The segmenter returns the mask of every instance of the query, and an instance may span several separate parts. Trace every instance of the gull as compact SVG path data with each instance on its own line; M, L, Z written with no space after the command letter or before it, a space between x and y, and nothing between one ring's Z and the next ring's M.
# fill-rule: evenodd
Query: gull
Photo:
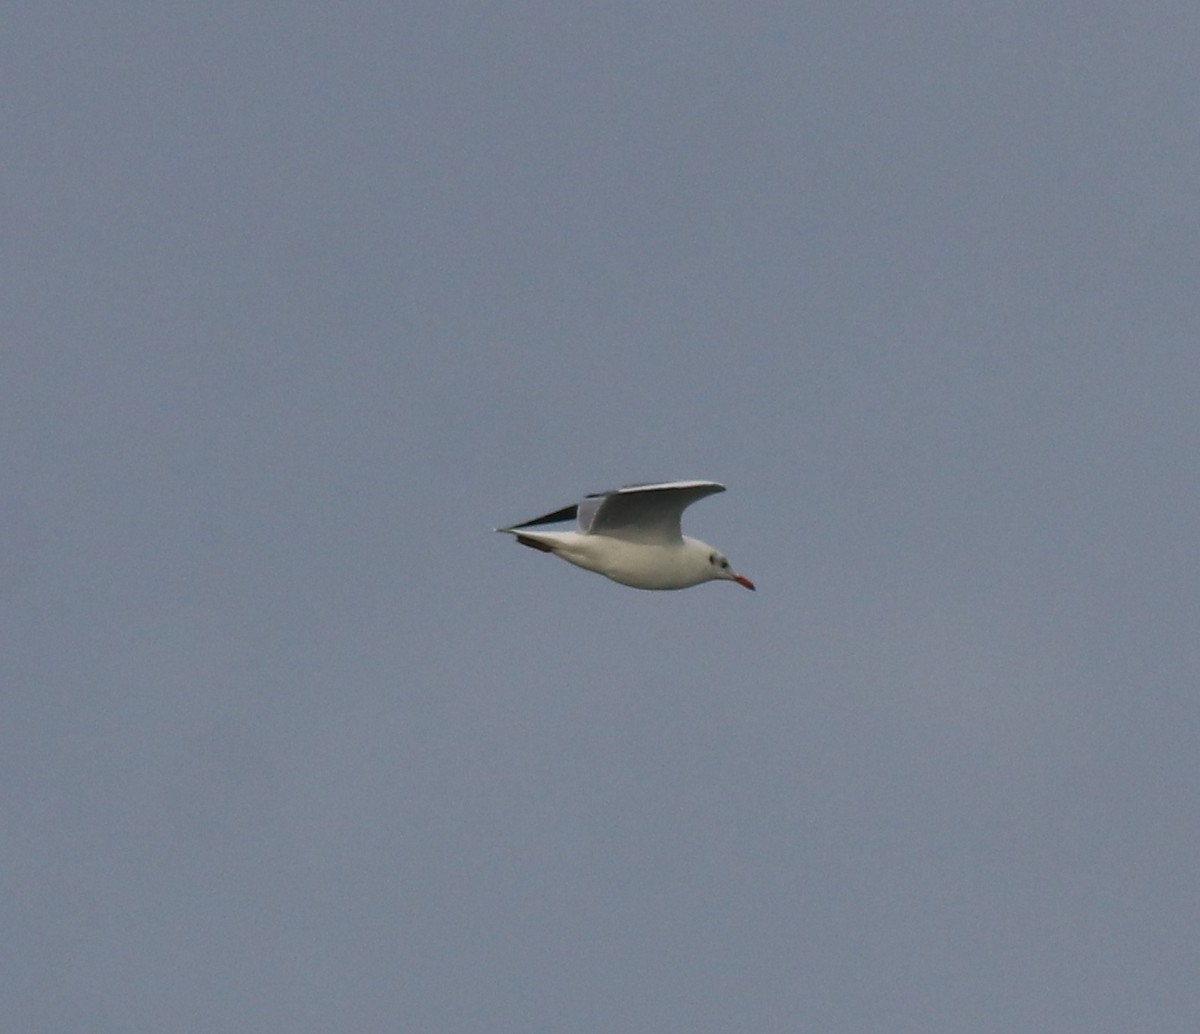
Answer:
M755 584L735 571L723 554L705 543L681 534L681 516L684 509L697 500L726 490L722 484L709 481L679 481L666 483L638 484L586 496L582 502L510 527L495 530L513 535L519 544L558 556L570 563L630 587L651 590L679 590L713 580L731 580L753 591ZM540 526L577 519L579 531L550 531L530 530Z

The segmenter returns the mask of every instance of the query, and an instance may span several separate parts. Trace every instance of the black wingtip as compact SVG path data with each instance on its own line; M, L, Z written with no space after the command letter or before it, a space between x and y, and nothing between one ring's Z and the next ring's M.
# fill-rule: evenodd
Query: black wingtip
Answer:
M578 504L567 507L555 512L515 525L514 528L522 528L533 527L545 524L574 520L577 518Z

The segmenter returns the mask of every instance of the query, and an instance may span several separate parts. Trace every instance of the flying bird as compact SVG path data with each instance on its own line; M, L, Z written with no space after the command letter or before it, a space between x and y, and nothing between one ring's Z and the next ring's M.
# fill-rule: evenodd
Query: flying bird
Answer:
M556 555L581 568L599 573L621 584L647 590L680 590L712 580L731 580L753 591L754 584L731 567L726 557L711 546L681 533L681 512L697 500L726 490L722 484L708 481L683 481L666 483L632 485L586 496L582 502L497 531L514 535L519 544ZM542 525L577 520L579 530L549 531L534 530Z

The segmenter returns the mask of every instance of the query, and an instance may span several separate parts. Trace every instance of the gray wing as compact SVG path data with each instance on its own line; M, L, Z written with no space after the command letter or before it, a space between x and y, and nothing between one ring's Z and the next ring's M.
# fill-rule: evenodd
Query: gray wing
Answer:
M725 490L722 484L705 481L684 481L678 482L627 486L610 492L587 496L577 509L581 530L591 534L600 534L644 543L672 543L681 540L681 517L683 510L697 500Z

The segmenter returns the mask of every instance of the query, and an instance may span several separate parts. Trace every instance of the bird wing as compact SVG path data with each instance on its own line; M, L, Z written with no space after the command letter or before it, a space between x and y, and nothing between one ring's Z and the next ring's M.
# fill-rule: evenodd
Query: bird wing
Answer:
M589 495L578 507L578 517L581 529L587 533L646 543L673 544L681 539L681 517L683 510L699 499L726 490L722 484L706 481L682 481L669 483L632 485L604 493Z
M572 520L577 517L578 506L574 504L559 510L533 519L515 524L504 530L510 530L514 528L525 528Z

